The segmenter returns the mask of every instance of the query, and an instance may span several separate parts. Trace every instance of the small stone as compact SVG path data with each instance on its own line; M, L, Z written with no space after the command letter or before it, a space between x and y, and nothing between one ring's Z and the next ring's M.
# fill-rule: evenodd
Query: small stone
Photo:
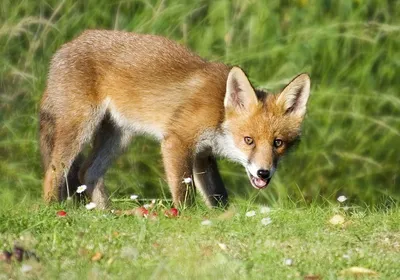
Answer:
M293 265L293 260L291 258L286 258L288 259L285 259L284 263L286 264L284 265L291 266Z
M21 272L25 273L29 272L33 269L31 265L23 264L21 267Z
M210 220L203 220L201 223L201 225L205 226L209 226L212 225L212 221Z

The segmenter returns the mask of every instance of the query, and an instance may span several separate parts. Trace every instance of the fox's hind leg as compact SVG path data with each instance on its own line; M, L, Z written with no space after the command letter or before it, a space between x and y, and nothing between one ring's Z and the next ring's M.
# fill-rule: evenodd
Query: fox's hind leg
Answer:
M193 166L193 174L195 183L195 187L201 192L205 199L208 206L213 207L221 206L224 207L228 204L228 195L223 183L222 179L219 173L217 163L215 158L209 153L203 153L196 155Z
M45 172L49 167L52 157L56 135L55 134L56 122L55 115L41 109L39 118L40 120L40 149L42 158L42 162ZM65 192L67 187L66 184L67 182L71 194L75 192L77 188L80 184L78 176L79 169L82 164L84 160L84 156L80 153L75 159L72 164L67 176L67 181L60 188L62 192ZM65 196L64 194L60 196Z
M67 194L72 195L74 190L79 183L77 173L80 164L83 158L80 153L85 143L89 141L94 131L104 114L104 110L94 107L91 111L82 113L78 110L71 110L60 113L42 104L41 113L41 145L42 154L45 170L45 177L43 186L44 190L44 196L46 201L61 201L67 198ZM48 126L49 124L42 120L44 114L52 116L53 120L51 130Z
M66 199L68 195L72 195L74 190L79 183L76 172L81 160L80 152L83 143L76 140L79 139L78 133L72 132L66 133L65 131L62 133L56 133L54 149L51 155L48 167L47 166L44 182L44 196L46 201L61 201Z
M104 183L104 179L103 177L113 161L127 145L132 135L119 127L111 121L107 114L96 132L93 145L93 148L79 173L80 181L88 187L87 194L90 198L92 202L96 203L98 208L106 208L108 204L108 195Z

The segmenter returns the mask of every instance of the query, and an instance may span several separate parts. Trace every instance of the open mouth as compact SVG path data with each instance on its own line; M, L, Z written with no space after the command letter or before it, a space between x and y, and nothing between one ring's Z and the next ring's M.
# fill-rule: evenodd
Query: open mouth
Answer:
M253 187L257 189L263 189L267 187L271 179L272 178L264 179L257 177L253 176L249 171L248 174L250 181Z

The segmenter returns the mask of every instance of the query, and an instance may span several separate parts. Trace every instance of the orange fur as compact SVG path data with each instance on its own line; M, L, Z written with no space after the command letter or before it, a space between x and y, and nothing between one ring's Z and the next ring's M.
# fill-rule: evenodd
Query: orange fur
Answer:
M44 184L44 194L47 201L66 199L65 174L68 174L68 182L72 191L80 184L87 184L89 196L102 207L107 206L107 197L102 178L114 158L124 149L135 134L143 133L150 134L162 142L162 151L167 178L175 205L181 205L187 196L187 187L181 182L184 177L195 177L196 187L200 187L208 198L208 205L215 205L209 197L224 197L222 202L226 204L226 191L222 185L215 161L211 156L213 143L224 143L225 137L224 125L229 126L235 145L247 155L255 154L257 161L269 164L284 152L285 146L276 151L261 148L270 145L274 138L279 136L288 144L298 136L302 117L289 115L282 111L282 105L277 103L277 96L264 93L264 98L244 113L224 106L228 76L233 71L231 67L221 63L209 62L191 52L183 46L163 37L116 31L85 31L81 36L63 46L54 56L51 63L47 87L41 102L40 113L41 152L46 173ZM257 150L246 147L242 140L246 133L257 137ZM94 139L95 144L92 152L83 164L81 152L84 145ZM247 78L236 69L238 80L233 76L233 92ZM207 171L205 176L192 173L196 166ZM247 91L253 90L248 82Z

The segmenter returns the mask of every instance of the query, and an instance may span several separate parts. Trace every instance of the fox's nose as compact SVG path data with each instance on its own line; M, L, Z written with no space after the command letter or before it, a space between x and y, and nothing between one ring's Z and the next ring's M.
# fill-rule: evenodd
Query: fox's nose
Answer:
M261 169L257 171L257 174L260 178L265 179L269 179L270 175L270 171L269 170Z

